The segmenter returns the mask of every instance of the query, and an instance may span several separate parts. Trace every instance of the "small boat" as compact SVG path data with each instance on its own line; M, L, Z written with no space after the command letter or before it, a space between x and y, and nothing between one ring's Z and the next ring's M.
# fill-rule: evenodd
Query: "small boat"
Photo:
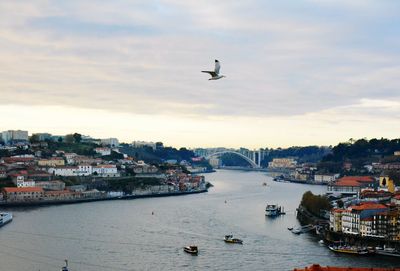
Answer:
M1 212L0 213L0 227L12 221L13 217L11 213Z
M65 260L65 265L66 266L62 267L61 271L68 271L68 260Z
M336 245L331 245L327 247L334 252L351 254L362 255L367 255L375 253L375 250L368 249L364 247L349 246L343 245L338 246Z
M193 245L189 246L183 248L185 252L186 252L193 255L197 255L198 253L198 247Z
M243 244L243 240L237 238L233 238L233 235L225 235L224 240L227 244L228 243Z
M400 251L399 251L394 248L384 247L376 247L375 250L376 254L387 256L396 257L400 257Z
M288 227L287 229L290 231L294 230L293 229L293 227Z
M300 234L308 232L315 228L313 225L309 224L308 225L302 226L291 230L292 233L296 234Z
M275 204L270 204L266 206L265 213L266 211L265 215L271 217L279 216L280 215L285 214L282 207Z

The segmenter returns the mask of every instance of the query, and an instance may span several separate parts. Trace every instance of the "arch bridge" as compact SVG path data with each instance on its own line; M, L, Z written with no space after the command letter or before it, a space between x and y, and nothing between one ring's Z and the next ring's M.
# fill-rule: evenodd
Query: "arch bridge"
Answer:
M206 157L205 155L205 159L209 160L212 157L218 157L224 154L229 153L234 154L239 156L249 163L253 168L259 168L260 166L255 161L239 152L235 151L227 150L223 150L225 151L219 151L209 154Z

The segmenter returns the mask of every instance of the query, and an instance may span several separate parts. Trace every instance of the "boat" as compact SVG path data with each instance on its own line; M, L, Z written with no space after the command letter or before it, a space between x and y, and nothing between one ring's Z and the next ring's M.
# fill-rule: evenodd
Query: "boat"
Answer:
M61 271L68 271L68 260L65 260L65 265L66 266L62 267Z
M293 227L288 227L287 229L290 231L294 230L293 229Z
M282 207L275 204L271 204L273 205L268 205L266 206L265 215L271 217L279 216L280 215L285 214Z
M376 247L375 249L375 253L381 255L395 257L400 257L400 251L396 250L395 248L383 247Z
M243 244L243 240L237 238L233 238L233 235L225 235L224 240L227 244L228 243Z
M11 213L1 212L0 213L0 227L12 221L13 217Z
M291 232L295 234L299 234L297 235L308 232L314 229L315 227L313 225L310 224L296 228L292 229Z
M197 255L198 253L198 247L193 245L189 246L183 248L185 252L186 252L193 255Z
M329 245L328 248L334 252L351 254L362 255L367 255L375 253L375 250L366 248L364 247L349 246L343 245Z
M265 182L261 185L266 186L267 186L267 183Z

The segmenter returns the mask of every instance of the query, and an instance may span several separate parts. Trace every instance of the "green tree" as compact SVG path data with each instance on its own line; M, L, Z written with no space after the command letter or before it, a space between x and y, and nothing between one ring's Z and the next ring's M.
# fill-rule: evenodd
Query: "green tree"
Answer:
M40 141L39 138L40 137L36 134L33 134L33 135L29 137L30 144L31 143L36 143Z
M75 143L80 143L82 139L82 135L78 133L74 133L73 136Z
M74 143L74 138L73 134L67 134L65 137L65 142L70 144L73 143Z

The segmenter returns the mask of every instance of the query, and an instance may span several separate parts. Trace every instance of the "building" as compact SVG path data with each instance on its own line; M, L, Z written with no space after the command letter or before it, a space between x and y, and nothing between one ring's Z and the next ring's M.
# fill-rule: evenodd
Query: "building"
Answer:
M8 202L16 202L33 201L37 201L43 198L44 192L42 188L40 187L4 187L2 190L4 200Z
M50 140L52 139L52 135L48 133L36 133L32 134L32 136L36 136L39 141L43 141Z
M99 148L95 148L94 151L102 156L111 155L111 149L106 147L97 147Z
M107 146L113 147L117 147L119 146L119 142L117 138L107 138L105 139L101 139L101 144Z
M379 190L382 190L387 191L391 193L394 193L395 191L395 185L393 180L388 177L390 176L381 176L379 179Z
M103 177L119 177L120 175L118 172L116 165L98 165L92 167L92 171L91 174Z
M79 156L75 153L64 153L64 156L66 160L68 165L74 164L75 162L75 157Z
M135 148L146 147L144 146L151 147L154 151L156 148L157 147L155 142L138 141L133 141L131 145L133 145L131 146Z
M54 181L50 181L36 182L35 186L43 188L45 190L53 190L51 191L64 190L65 188L65 183L61 181L56 180Z
M1 137L2 141L6 144L10 144L18 142L27 142L29 139L28 135L28 131L16 130L7 130L9 131L5 131L1 132Z
M268 167L272 169L291 169L296 168L297 164L297 162L295 159L291 158L275 158L272 160L273 161L268 163Z
M326 184L333 183L339 176L339 174L315 174L314 177L314 182L317 183Z
M355 195L360 193L362 189L367 188L373 188L376 186L376 182L373 176L345 176L328 185L327 190L327 194L340 194Z
M65 167L52 167L48 169L48 172L56 176L78 176L78 167L74 166L69 166Z
M381 233L377 229L377 219L384 214L389 210L388 206L379 203L371 202L363 202L363 203L356 205L351 206L346 209L335 209L331 211L330 216L330 229L337 232L342 232L348 234L379 237ZM379 218L383 221L384 221L384 218Z
M51 167L64 166L65 164L65 162L63 158L59 157L52 157L48 159L42 159L38 160L38 166Z

